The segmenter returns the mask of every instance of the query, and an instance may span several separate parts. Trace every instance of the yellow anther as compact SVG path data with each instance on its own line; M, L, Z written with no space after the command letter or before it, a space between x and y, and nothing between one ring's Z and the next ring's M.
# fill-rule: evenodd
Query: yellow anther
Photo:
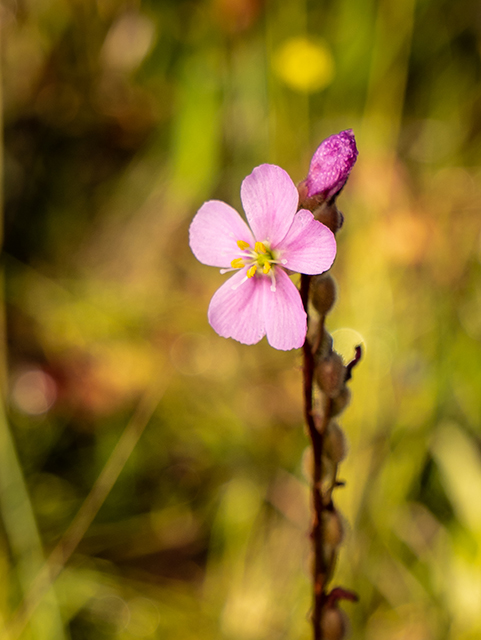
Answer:
M243 261L242 258L237 258L231 261L231 267L235 269L239 269L245 266Z
M258 253L267 253L267 250L265 246L262 242L256 242L255 245L255 252Z
M248 242L240 240L237 241L237 246L242 250L248 249L250 246Z
M271 264L268 262L266 262L263 267L263 272L264 274L268 274L270 272L271 268Z
M255 264L254 264L247 270L247 274L246 274L248 278L252 278L255 274L257 269L257 265Z

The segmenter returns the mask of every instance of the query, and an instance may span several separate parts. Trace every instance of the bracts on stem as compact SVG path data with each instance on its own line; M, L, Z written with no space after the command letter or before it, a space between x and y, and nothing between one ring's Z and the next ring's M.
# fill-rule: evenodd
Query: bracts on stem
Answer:
M355 359L345 367L340 356L332 348L332 340L325 328L326 309L320 316L314 330L309 331L303 349L304 408L306 424L312 447L310 463L313 517L310 535L313 550L312 571L314 589L312 619L314 640L340 640L345 637L347 625L345 615L338 607L338 599L358 600L353 592L338 587L329 591L328 584L333 572L339 547L343 538L343 521L333 502L333 490L342 484L337 477L338 466L346 455L346 444L344 434L335 418L348 405L350 394L345 382L351 377L352 367L360 359L360 348L356 349ZM321 279L303 275L301 281L301 296L307 313L310 298L315 298L318 293L314 291L319 282L324 286ZM317 386L318 401L314 406L314 390ZM323 278L333 280L326 274Z

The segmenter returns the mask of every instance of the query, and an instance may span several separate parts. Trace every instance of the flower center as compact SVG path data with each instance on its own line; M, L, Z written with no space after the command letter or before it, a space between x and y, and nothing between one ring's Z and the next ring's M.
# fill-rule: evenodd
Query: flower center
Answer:
M256 242L253 250L247 242L240 240L236 244L243 251L243 257L235 258L231 263L232 269L239 269L245 266L249 267L246 274L248 278L253 278L259 267L262 271L262 273L268 275L271 271L272 265L279 262L274 253L264 242Z

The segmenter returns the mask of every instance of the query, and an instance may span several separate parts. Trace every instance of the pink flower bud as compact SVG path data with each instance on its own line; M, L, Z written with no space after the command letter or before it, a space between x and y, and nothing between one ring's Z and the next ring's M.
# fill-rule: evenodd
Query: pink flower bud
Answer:
M332 135L323 141L315 152L312 158L308 175L306 180L307 190L307 196L310 197L322 195L327 201L336 195L343 187L357 158L358 152L354 135L350 128L337 134Z

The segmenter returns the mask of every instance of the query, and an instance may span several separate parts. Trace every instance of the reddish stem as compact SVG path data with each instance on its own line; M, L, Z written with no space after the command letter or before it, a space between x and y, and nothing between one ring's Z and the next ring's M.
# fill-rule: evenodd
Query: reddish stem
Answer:
M315 363L311 345L306 335L303 347L303 372L304 412L305 420L312 445L313 457L313 468L312 487L313 521L310 535L313 548L313 575L314 591L313 612L312 616L314 640L322 640L321 619L326 600L326 588L327 568L323 550L323 520L322 516L324 508L321 485L323 472L322 459L324 434L330 414L330 400L326 398L326 405L323 409L322 421L316 425L313 413L313 383ZM310 277L302 274L300 292L302 301L309 321L308 306ZM324 328L324 318L320 318L319 332L321 341Z

